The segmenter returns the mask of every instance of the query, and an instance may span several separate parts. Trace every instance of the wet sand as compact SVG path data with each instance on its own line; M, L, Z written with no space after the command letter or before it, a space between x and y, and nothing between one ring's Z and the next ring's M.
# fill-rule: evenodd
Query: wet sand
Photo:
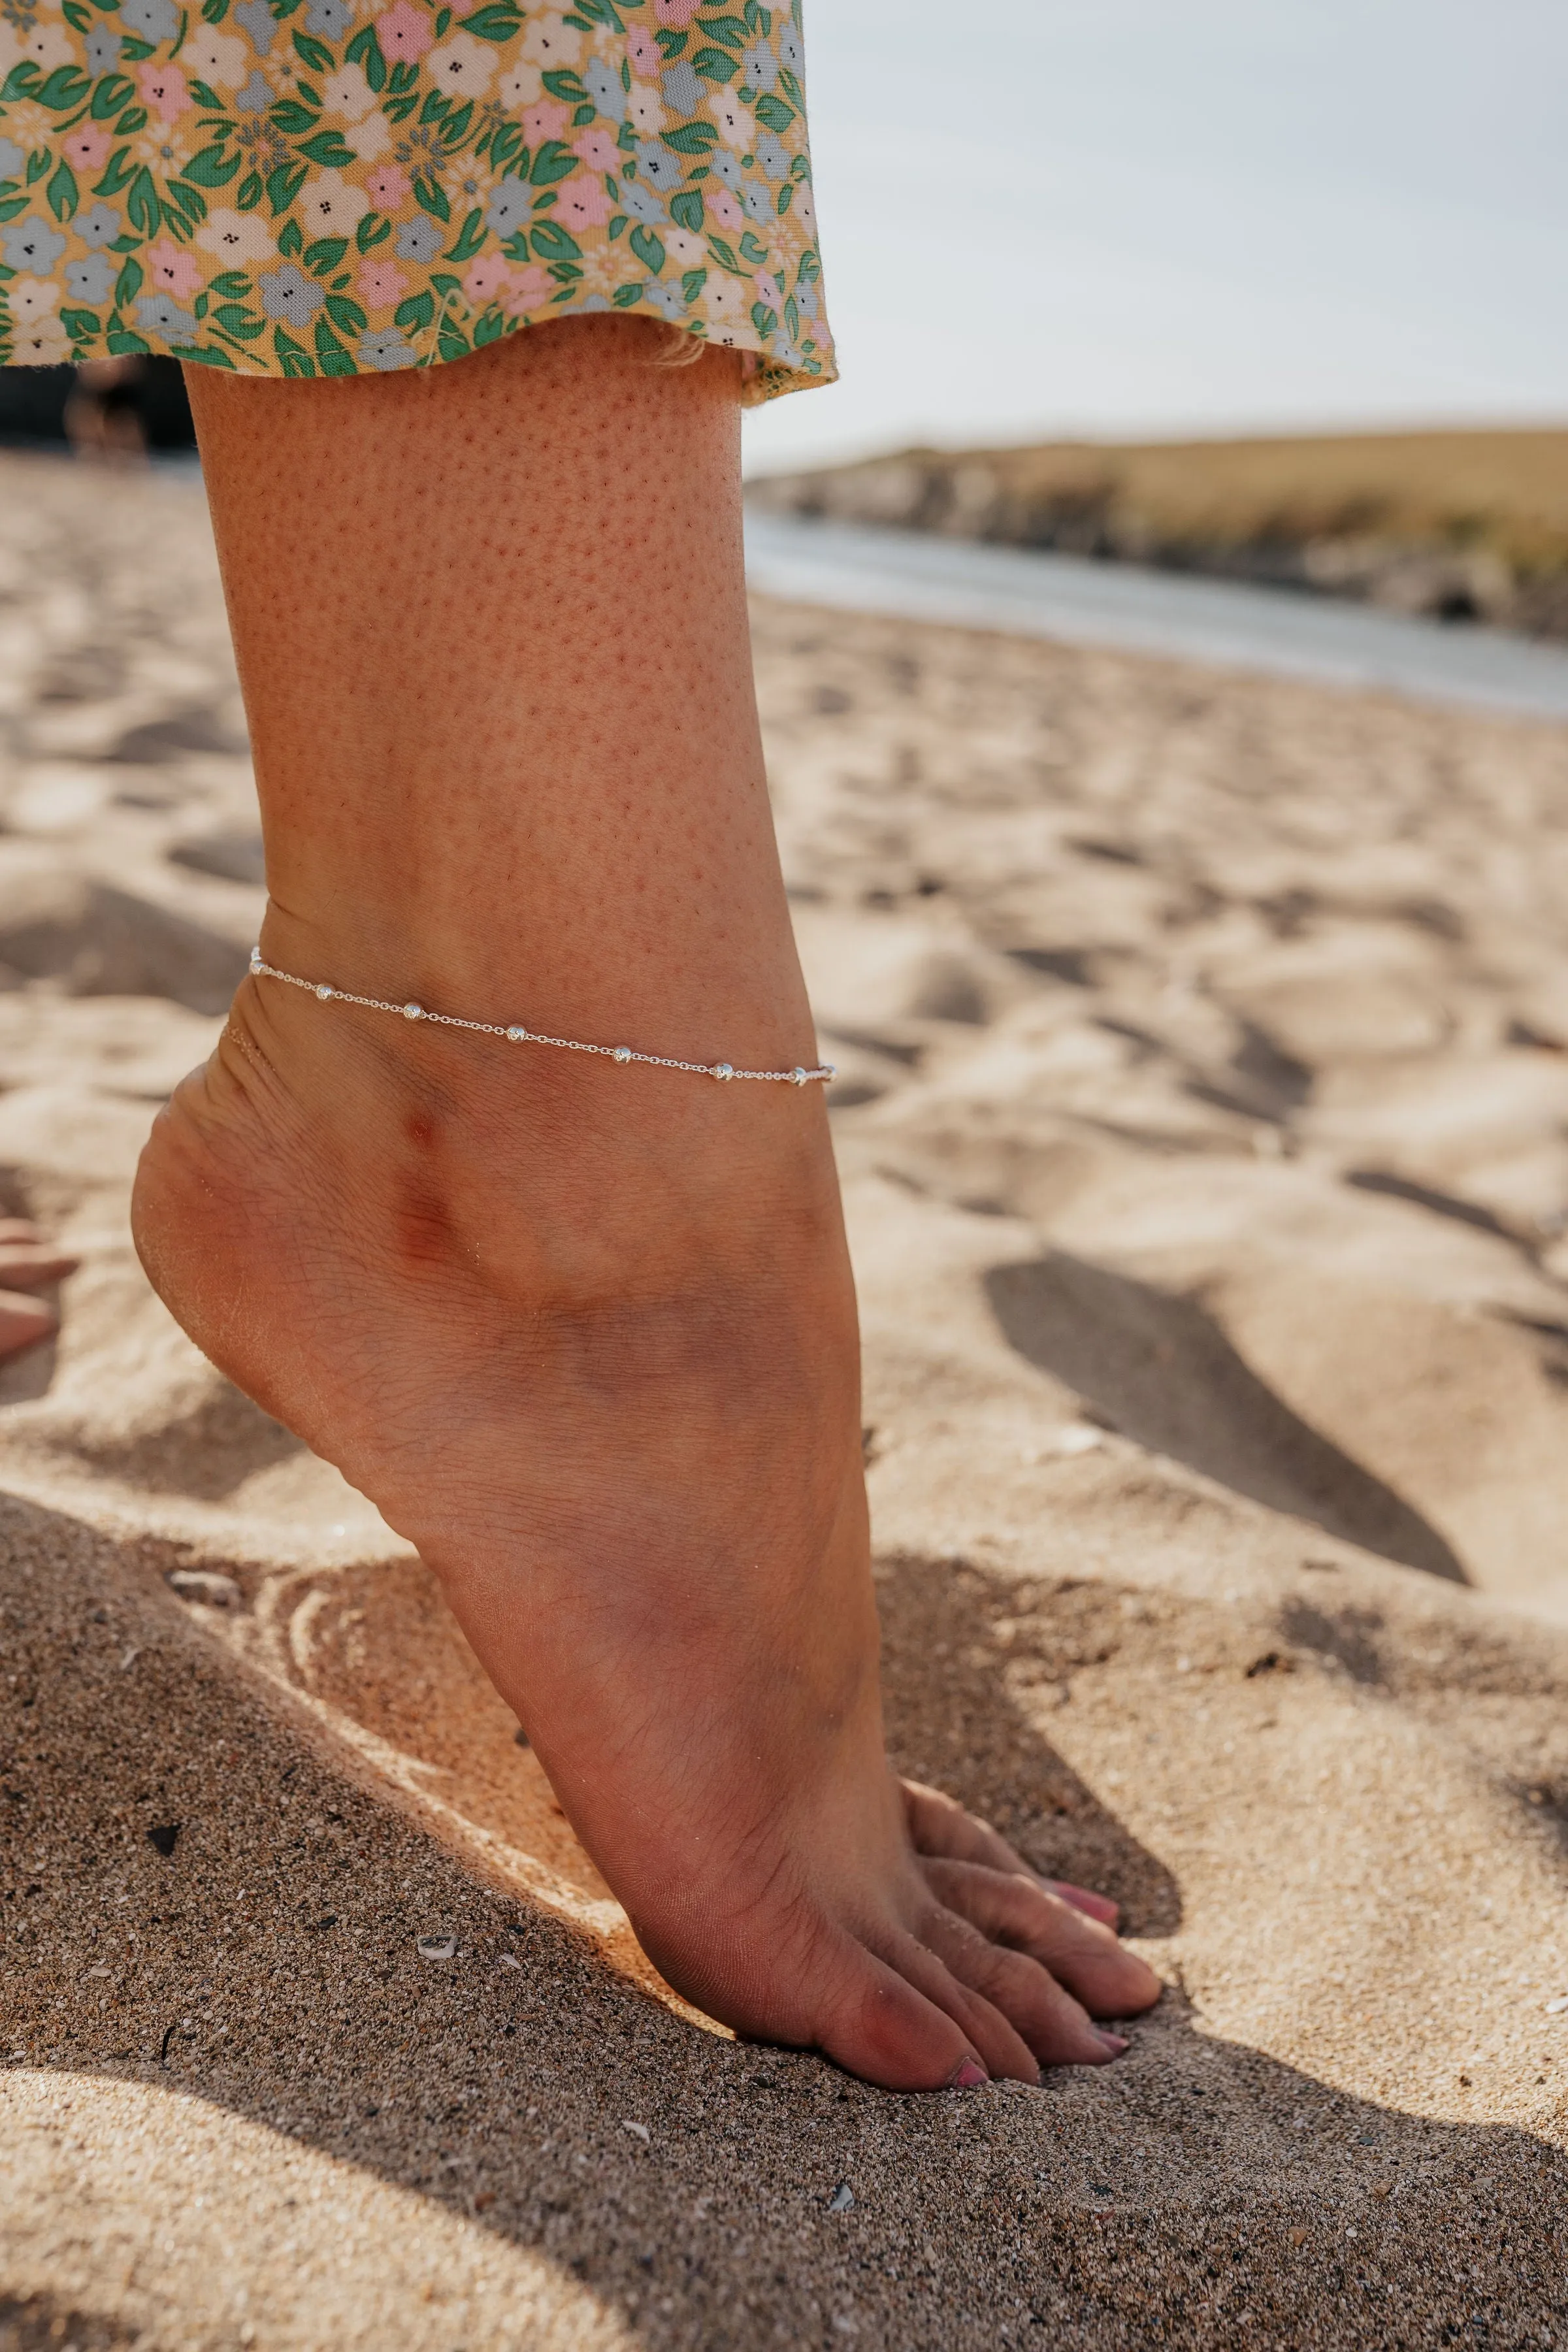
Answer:
M0 2347L888 2347L1568 2345L1562 2222L1568 2164L1568 730L968 633L758 604L756 652L785 866L825 1045L866 1326L867 1438L899 1759L986 1812L1043 1865L1108 1888L1170 1989L1116 2068L963 2096L889 2098L805 2055L741 2046L664 1996L417 1561L366 1504L196 1358L144 1286L125 1231L129 1177L156 1101L210 1045L261 908L254 797L200 493L195 486L7 457L0 478L0 1207L46 1217L80 1251L57 1341L0 1373Z

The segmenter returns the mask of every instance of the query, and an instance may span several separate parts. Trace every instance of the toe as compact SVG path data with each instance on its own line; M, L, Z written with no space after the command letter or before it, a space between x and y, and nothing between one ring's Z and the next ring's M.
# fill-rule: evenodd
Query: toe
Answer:
M15 1355L52 1334L57 1328L57 1318L47 1307L35 1298L0 1289L0 1360Z
M938 1905L922 1926L922 1935L952 1976L1008 2021L1011 2029L1042 2064L1104 2064L1118 2055L1125 2044L1118 2038L1100 2032L1081 2004L1032 1956L994 1943L960 1914Z
M908 1822L916 1850L921 1854L966 1861L1025 1876L1031 1884L1043 1887L1085 1915L1114 1929L1120 1918L1120 1907L1111 1898L1069 1883L1042 1878L991 1825L974 1817L941 1790L906 1780L901 1784Z
M960 2011L965 2005L950 1996L961 1989L945 1986L945 1971L916 1962L907 1972L848 1939L833 1973L832 1990L814 2039L826 2054L851 2073L893 2091L935 2090L996 2071ZM986 2033L994 2053L998 2037Z
M1032 1958L1096 2017L1117 2017L1140 2013L1158 2000L1162 1982L1140 1958L1118 1942L1110 1928L1056 1895L1035 1878L973 1863L927 1857L921 1864L928 1884L943 1906L961 1916L982 1937Z

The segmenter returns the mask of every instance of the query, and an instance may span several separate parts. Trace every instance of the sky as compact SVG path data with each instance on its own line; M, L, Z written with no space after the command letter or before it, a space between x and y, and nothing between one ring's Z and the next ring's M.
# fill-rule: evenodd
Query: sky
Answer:
M758 472L925 442L948 446L1071 435L1155 436L1448 421L1568 421L1568 6L1552 0L805 0L808 103L828 308L839 346L841 383L775 401L746 421L747 470Z

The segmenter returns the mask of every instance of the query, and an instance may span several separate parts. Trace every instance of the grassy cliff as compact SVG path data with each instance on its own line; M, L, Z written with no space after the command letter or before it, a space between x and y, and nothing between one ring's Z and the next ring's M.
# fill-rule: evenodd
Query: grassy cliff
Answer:
M1356 595L1405 610L1485 619L1568 638L1568 429L1437 431L1157 444L1059 443L961 453L918 449L818 472L769 478L752 486L752 502L766 509L874 522Z

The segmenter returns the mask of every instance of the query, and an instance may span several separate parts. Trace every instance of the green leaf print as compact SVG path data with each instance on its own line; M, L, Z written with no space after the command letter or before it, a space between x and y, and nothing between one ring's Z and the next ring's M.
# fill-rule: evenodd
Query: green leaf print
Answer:
M61 321L66 332L73 341L79 342L97 338L101 332L100 321L97 314L85 309L64 307L61 311Z
M79 4L79 0L64 0L62 14L75 30L84 33L89 29L92 22L90 12Z
M480 8L465 19L463 29L471 36L497 43L504 43L513 38L521 28L522 19L516 8L503 5L491 5Z
M128 77L112 73L103 78L94 89L90 109L92 119L101 122L119 111L134 95L134 87Z
M329 168L341 169L356 162L355 152L336 131L325 131L301 144L298 152L310 162Z
M326 44L308 33L296 29L291 36L295 51L309 68L316 73L325 75L334 71L336 61L332 52Z
M181 176L188 183L198 187L216 188L226 185L239 171L244 157L238 151L231 152L220 144L215 144L199 152L185 167Z
M742 274L742 265L732 247L725 240L715 234L710 233L709 245L710 252L721 267L731 274L738 276Z
M141 264L132 257L124 262L117 278L113 299L116 309L121 309L134 299L144 281L144 274Z
M666 249L656 236L645 226L639 224L632 229L629 243L632 250L654 276L658 276L662 270L666 257Z
M445 257L456 262L467 260L483 244L485 232L483 210L476 207L467 215L459 236Z
M608 225L607 234L611 241L616 240L626 231L630 216L623 213L616 213L611 219Z
M754 110L759 120L768 128L777 132L784 132L795 119L795 110L775 95L764 93L757 98Z
M477 323L474 330L473 341L476 349L500 340L506 331L505 322L500 311L493 309L485 313Z
M151 347L142 337L123 329L116 330L110 329L106 340L110 355L146 354Z
M705 79L720 85L727 84L732 79L737 69L736 60L724 50L706 46L697 51L692 60L696 71Z
M320 110L308 108L292 100L281 101L271 109L269 120L273 127L284 136L291 137L302 134L311 130L320 119Z
M246 340L253 340L264 331L264 320L245 310L238 302L230 301L221 304L214 314L216 323L231 334Z
M703 203L700 194L695 191L682 191L670 201L671 216L677 226L692 234L700 234L703 218Z
M740 252L743 258L754 267L761 267L767 260L767 249L748 228L742 236L740 243Z
M406 333L421 332L428 329L434 319L436 308L434 295L427 290L405 299L395 312L395 323Z
M355 245L361 253L367 253L391 235L393 224L387 216L372 212L363 216L355 231Z
M150 236L158 229L161 219L161 205L150 172L143 166L138 168L131 184L127 199L127 211L132 225Z
M307 352L289 335L280 323L274 328L274 348L283 374L289 378L313 378L316 371L314 362Z
M231 301L242 299L250 291L250 279L246 272L237 269L219 272L211 282L211 290L222 299Z
M535 255L542 261L565 261L581 259L582 248L575 239L556 222L546 220L536 223L531 233L531 242Z
M444 39L452 21L452 9L448 6L443 6L437 14L435 29L437 41Z
M765 337L773 333L777 326L777 313L759 301L752 306L751 318L759 334Z
M643 288L640 282L632 281L621 284L614 291L612 300L617 308L626 309L642 296Z
M46 193L48 204L57 219L63 221L75 213L79 198L78 183L68 164L62 157L50 179Z
M696 268L684 272L681 281L683 300L689 306L695 303L706 282L708 274L705 268Z
M205 21L212 25L219 24L226 14L230 0L203 0L202 15Z
M564 69L556 69L544 72L542 78L544 89L557 99L575 105L584 101L587 95L584 84L576 73Z
M327 297L326 310L332 320L345 334L358 334L363 331L367 323L366 314L357 303L340 294L333 294Z
M387 75L385 60L376 38L374 25L368 25L348 43L345 52L346 62L359 65L364 72L373 90L379 94L385 86Z
M313 337L317 357L323 375L331 376L351 375L356 373L353 357L325 320L317 320Z
M279 251L287 258L301 254L303 244L303 237L300 226L297 220L289 219L279 234Z
M444 192L437 184L426 175L416 174L413 180L413 188L416 198L426 212L432 214L445 225L450 221L450 204Z
M348 247L348 240L344 237L328 237L312 241L302 256L304 268L313 276L325 277L337 268Z
M253 171L247 174L236 193L235 201L237 208L242 211L255 210L260 204L265 191L260 175Z
M670 29L660 29L657 35L658 44L667 62L673 62L680 58L688 46L689 36L686 32Z
M747 37L747 26L742 19L729 16L700 16L697 19L697 30L708 37L737 49L744 47Z
M536 186L544 186L568 177L577 169L578 159L572 149L560 141L552 139L544 142L535 154L528 176L530 183Z
M87 76L75 67L63 65L53 71L35 94L37 102L52 111L66 112L87 101L91 85Z
M705 155L712 147L718 137L717 127L697 120L663 133L663 143L679 155Z
M776 203L776 210L779 216L784 216L791 207L795 192L794 184L786 182L780 188Z

